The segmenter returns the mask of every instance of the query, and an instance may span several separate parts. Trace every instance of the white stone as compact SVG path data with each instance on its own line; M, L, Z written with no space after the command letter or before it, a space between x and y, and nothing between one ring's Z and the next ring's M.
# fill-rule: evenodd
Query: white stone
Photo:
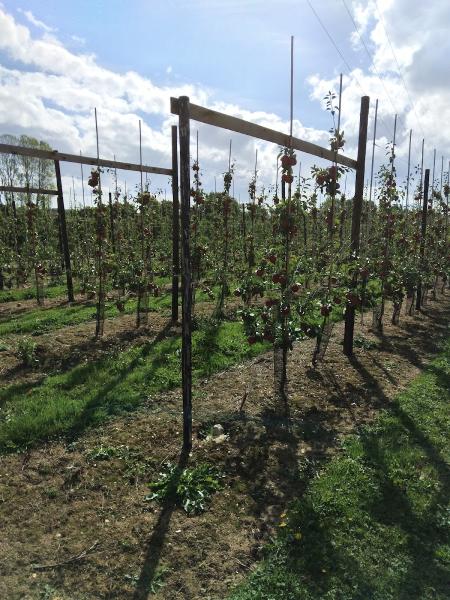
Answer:
M220 424L216 424L213 426L212 433L212 437L215 438L222 436L224 433L224 429L222 425Z

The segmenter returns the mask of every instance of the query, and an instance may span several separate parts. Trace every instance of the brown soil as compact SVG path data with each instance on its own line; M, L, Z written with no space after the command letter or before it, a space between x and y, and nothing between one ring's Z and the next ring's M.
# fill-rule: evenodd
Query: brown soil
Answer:
M153 597L173 600L223 599L234 585L242 580L260 557L263 544L277 527L279 516L291 499L302 494L311 476L340 448L341 438L370 421L422 370L448 332L450 309L449 297L429 305L425 314L401 319L400 327L386 324L383 336L377 336L358 323L357 334L372 349L356 348L352 361L342 354L343 323L336 325L324 362L315 369L311 368L312 342L296 345L289 359L289 418L280 418L273 396L272 357L270 352L200 383L194 390L194 445L191 457L181 456L181 402L179 390L151 397L143 409L85 433L73 444L53 443L27 453L0 458L0 517L2 524L0 597L8 600L67 599L142 599L148 597L151 582L159 579L164 568L163 587ZM162 464L166 461L210 462L216 464L225 474L225 488L213 497L209 510L191 518L169 503L162 507L143 501L148 489L145 483L156 478ZM32 565L62 562L92 546L98 539L98 544L83 560L40 571ZM219 422L224 426L227 438L220 443L201 439L211 424ZM89 459L89 452L102 446L118 448L118 455L107 460ZM246 393L243 413L237 411Z

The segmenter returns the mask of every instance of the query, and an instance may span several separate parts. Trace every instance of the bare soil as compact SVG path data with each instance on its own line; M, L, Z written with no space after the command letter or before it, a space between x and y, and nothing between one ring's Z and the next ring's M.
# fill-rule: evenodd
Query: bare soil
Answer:
M424 368L448 333L450 305L448 294L429 304L424 314L402 318L399 327L386 323L383 336L373 334L366 325L357 324L357 337L364 340L351 360L342 355L343 323L336 324L324 362L314 369L311 365L313 341L296 345L289 359L289 415L282 417L273 395L273 360L270 352L199 383L194 390L194 445L190 458L181 455L181 390L152 396L141 411L116 419L85 433L73 443L56 442L20 455L3 456L0 460L0 519L3 527L0 542L0 597L9 600L143 599L148 597L173 600L224 599L231 588L242 580L260 559L262 547L277 528L280 514L292 498L301 496L309 480L340 447L344 437L369 422ZM224 489L213 497L209 510L192 518L168 502L164 507L143 500L148 492L147 482L156 479L162 464L167 461L193 464L205 461L216 464L225 475ZM203 438L213 423L221 423L227 435L220 443ZM116 449L117 455L105 461L90 457L90 453L101 446ZM61 563L99 542L83 559L47 569L39 569L34 566ZM151 583L163 582L154 595L150 595ZM238 410L245 396L243 411Z

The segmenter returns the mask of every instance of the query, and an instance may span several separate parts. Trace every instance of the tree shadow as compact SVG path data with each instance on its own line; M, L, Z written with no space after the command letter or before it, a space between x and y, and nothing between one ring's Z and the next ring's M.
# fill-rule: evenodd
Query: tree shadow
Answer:
M413 436L416 442L421 446L436 469L438 471L443 482L447 481L450 473L449 468L446 462L427 437L417 426L411 417L404 412L398 402L390 402L388 397L387 397L375 378L371 374L360 362L357 358L353 356L349 360L353 367L358 371L365 381L370 382L379 401L386 405L388 405L393 414L399 419L402 424ZM446 386L450 377L446 373L432 365L426 368L427 371L432 372L440 371L439 376L443 378Z
M130 600L146 600L149 593L149 588L152 582L159 564L160 559L165 540L173 513L176 507L176 498L169 495L164 501L159 516L152 533L146 545L144 559L136 586ZM182 448L178 459L176 475L173 481L174 486L178 485L182 472L187 467L189 456L189 452Z
M141 364L141 359L149 355L154 347L160 342L167 337L172 328L172 324L169 320L164 327L154 338L154 339L143 347L141 352L136 355L131 362L127 363L121 368L115 371L115 376L110 379L107 384L100 387L96 393L83 408L68 433L68 438L73 439L76 437L88 426L92 423L95 418L96 411L100 408L107 405L107 395L133 371ZM70 389L75 385L79 385L81 380L85 380L92 372L95 365L88 365L80 372L73 373L64 386L66 389ZM161 359L155 358L152 363L152 366Z
M440 483L439 490L432 495L432 500L422 514L416 511L408 498L407 487L398 484L389 474L389 466L378 436L375 432L360 436L365 454L364 459L373 469L378 484L379 494L367 508L375 520L390 527L398 528L407 534L407 549L411 562L398 589L398 600L406 600L424 597L424 590L431 586L435 593L448 591L448 570L436 560L436 548L447 541L446 532L437 524L436 513L441 506L446 506L450 492L450 470L438 451L429 441L427 437L417 428L414 422L397 404L392 411L399 419L402 427L413 436L414 442L423 449L438 473ZM396 437L391 443L398 442Z

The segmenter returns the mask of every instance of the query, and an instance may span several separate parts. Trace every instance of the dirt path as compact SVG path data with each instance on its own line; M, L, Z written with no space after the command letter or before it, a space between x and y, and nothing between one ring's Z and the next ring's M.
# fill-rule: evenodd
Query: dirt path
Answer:
M0 597L10 600L65 599L100 599L135 600L146 598L151 583L162 581L163 586L152 598L176 600L223 599L232 586L239 582L260 558L262 546L275 528L289 500L301 495L313 473L338 450L343 437L371 420L418 374L448 334L450 304L448 296L428 305L426 315L403 318L399 326L386 325L382 338L357 325L357 338L364 339L351 362L342 355L343 323L336 325L325 361L315 369L311 368L312 341L295 346L289 362L290 419L278 419L272 395L272 357L269 353L202 382L194 390L194 446L190 462L213 461L225 475L225 488L213 498L209 511L191 518L169 504L163 508L143 501L148 490L146 483L154 479L165 461L179 461L181 438L179 390L150 397L146 406L137 413L118 418L93 431L88 431L73 444L53 443L25 454L0 458L0 520L2 524ZM83 560L51 570L35 570L32 565L59 562L88 548L98 539L99 545ZM213 423L222 423L228 436L221 444L204 439L204 434ZM99 447L115 449L110 460L100 460ZM246 392L244 414L236 410Z

